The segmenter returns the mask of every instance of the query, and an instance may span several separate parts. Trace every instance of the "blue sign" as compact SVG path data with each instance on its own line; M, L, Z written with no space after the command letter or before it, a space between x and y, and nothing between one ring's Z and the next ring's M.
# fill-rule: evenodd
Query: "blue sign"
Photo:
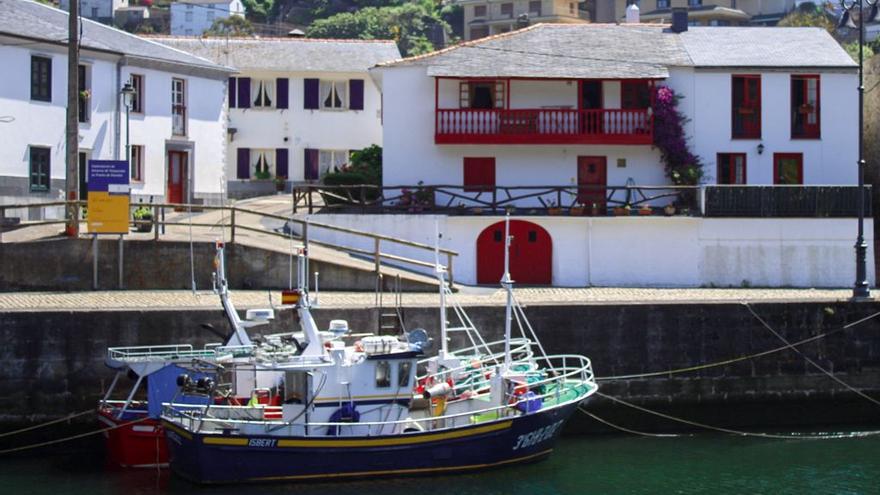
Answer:
M129 191L129 167L127 161L119 160L89 160L88 165L88 192L107 192L111 194L123 194L128 195Z

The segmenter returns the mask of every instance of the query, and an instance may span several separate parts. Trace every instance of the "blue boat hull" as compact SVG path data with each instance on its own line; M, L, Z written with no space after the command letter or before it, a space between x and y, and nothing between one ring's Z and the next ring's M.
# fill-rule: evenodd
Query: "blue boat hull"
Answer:
M549 454L566 421L579 405L573 402L531 414L454 429L392 436L362 437L285 437L205 435L186 431L165 420L171 468L180 476L198 483L224 483L295 480L319 480L464 472L538 460Z

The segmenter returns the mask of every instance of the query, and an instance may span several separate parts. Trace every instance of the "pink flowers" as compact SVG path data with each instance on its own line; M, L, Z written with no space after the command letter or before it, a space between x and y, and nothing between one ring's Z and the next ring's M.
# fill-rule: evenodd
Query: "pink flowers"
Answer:
M688 146L683 126L687 119L677 110L677 102L679 98L670 87L661 86L656 89L653 108L654 122L654 145L660 150L666 173L671 182L676 185L698 185L703 175L702 164L700 158L691 152ZM693 200L693 194L680 193L683 202L687 203Z

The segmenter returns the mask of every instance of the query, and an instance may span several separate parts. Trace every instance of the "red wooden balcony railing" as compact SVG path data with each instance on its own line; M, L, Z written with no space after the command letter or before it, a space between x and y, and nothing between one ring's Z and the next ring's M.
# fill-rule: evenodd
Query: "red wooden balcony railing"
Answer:
M440 144L653 144L653 119L649 109L610 109L588 110L559 109L437 109L435 116L435 143Z

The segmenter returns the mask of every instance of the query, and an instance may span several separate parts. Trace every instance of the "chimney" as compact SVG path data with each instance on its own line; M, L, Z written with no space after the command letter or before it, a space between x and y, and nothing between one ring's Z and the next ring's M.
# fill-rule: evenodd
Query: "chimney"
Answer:
M638 24L640 21L640 10L635 2L629 5L626 9L626 14L625 16L627 24Z
M671 31L675 33L679 33L684 32L688 30L688 9L685 7L676 7L672 9L672 20Z

